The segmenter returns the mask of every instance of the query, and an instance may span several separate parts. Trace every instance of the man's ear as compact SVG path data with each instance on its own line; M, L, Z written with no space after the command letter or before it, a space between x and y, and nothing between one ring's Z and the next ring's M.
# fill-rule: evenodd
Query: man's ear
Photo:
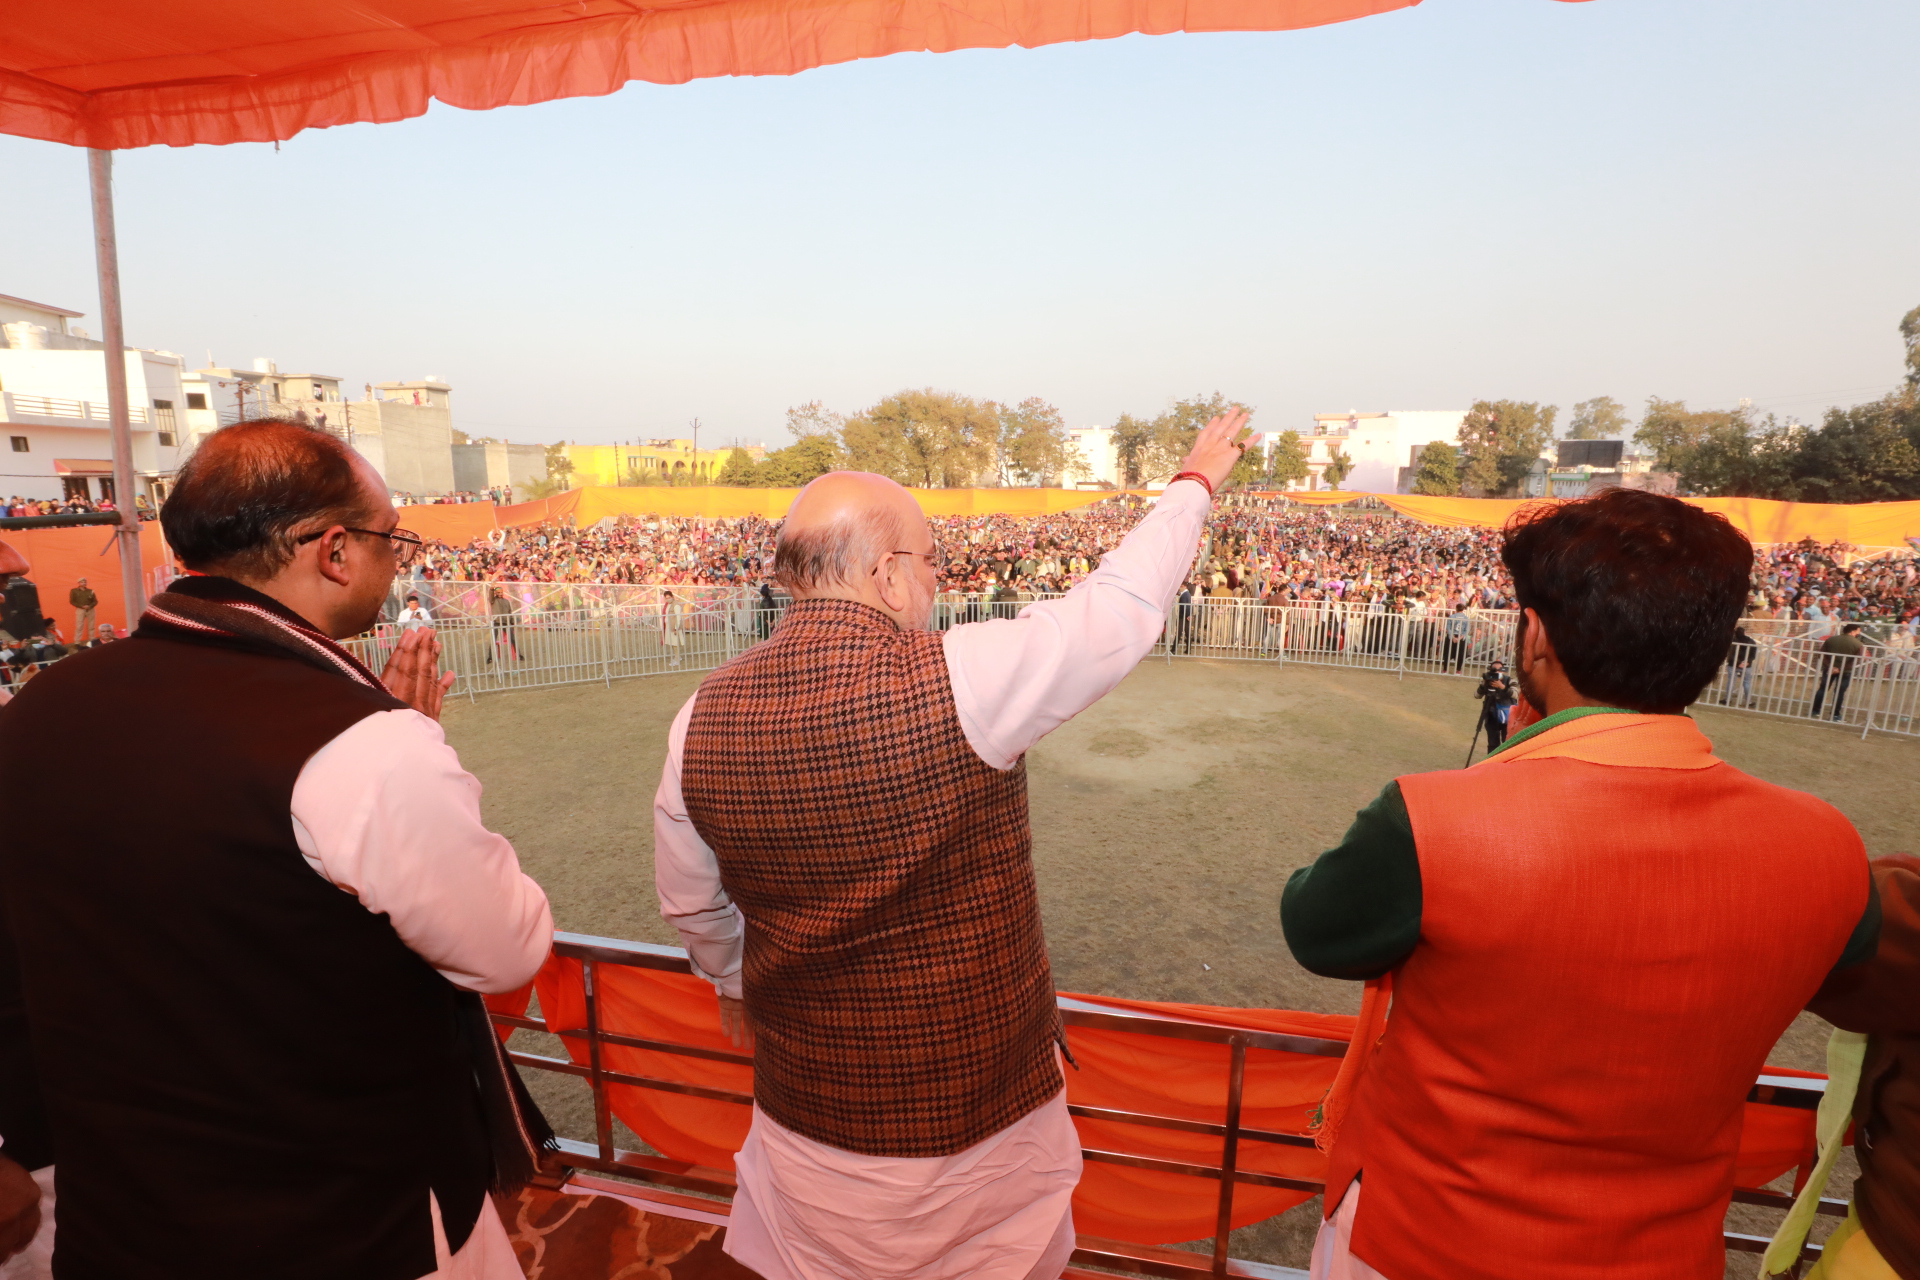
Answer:
M316 566L321 576L338 585L345 586L350 584L350 576L347 569L346 554L348 535L344 527L335 526L328 529L315 543Z

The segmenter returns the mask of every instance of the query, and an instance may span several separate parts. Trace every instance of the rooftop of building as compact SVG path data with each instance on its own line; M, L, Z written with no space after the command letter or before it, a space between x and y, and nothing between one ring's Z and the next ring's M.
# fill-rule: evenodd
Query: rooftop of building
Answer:
M11 295L0 294L0 304L13 304L27 309L70 318L79 318L87 313L71 310L49 304L45 304Z

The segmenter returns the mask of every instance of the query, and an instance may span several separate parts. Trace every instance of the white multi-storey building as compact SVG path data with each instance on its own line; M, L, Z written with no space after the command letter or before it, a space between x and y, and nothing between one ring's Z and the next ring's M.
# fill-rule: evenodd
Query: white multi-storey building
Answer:
M1085 464L1076 468L1071 478L1084 488L1108 486L1117 488L1124 487L1125 480L1111 426L1069 429L1067 435L1080 452Z
M1467 410L1425 411L1394 410L1390 411L1315 414L1315 431L1300 436L1308 451L1309 478L1293 487L1312 490L1326 489L1324 473L1337 454L1346 456L1354 465L1339 487L1343 491L1395 494L1408 492L1420 448L1435 442L1456 443Z
M0 294L0 434L6 441L7 472L0 474L0 493L38 500L78 496L115 499L104 344L70 324L84 313ZM128 348L123 355L127 370L134 467L140 497L161 497L190 445L184 437L184 357L170 352Z

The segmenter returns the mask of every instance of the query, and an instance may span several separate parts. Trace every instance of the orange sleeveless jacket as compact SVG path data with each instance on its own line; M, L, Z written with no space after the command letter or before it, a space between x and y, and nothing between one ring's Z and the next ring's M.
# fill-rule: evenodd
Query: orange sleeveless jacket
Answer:
M1723 1273L1722 1227L1746 1095L1772 1046L1839 958L1867 905L1868 875L1862 842L1842 814L1814 797L1759 781L1720 761L1688 718L1593 715L1557 725L1472 769L1401 777L1424 889L1419 944L1395 976L1391 1014L1332 1149L1326 1203L1331 1211L1357 1174L1366 1182L1352 1237L1352 1253L1392 1280L1475 1277L1715 1280Z

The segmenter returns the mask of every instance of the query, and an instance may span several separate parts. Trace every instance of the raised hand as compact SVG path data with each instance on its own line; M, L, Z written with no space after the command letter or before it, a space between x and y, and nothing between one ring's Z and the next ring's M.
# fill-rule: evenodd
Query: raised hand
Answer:
M1236 408L1211 420L1198 434L1181 470L1197 472L1205 476L1217 493L1244 452L1246 444L1240 437L1250 416L1247 410Z
M431 719L439 720L445 694L455 682L455 673L440 673L441 644L432 628L421 628L404 633L381 675L382 682L392 694Z
M754 1043L754 1032L743 1001L720 995L718 999L722 1031L736 1048L751 1051Z

